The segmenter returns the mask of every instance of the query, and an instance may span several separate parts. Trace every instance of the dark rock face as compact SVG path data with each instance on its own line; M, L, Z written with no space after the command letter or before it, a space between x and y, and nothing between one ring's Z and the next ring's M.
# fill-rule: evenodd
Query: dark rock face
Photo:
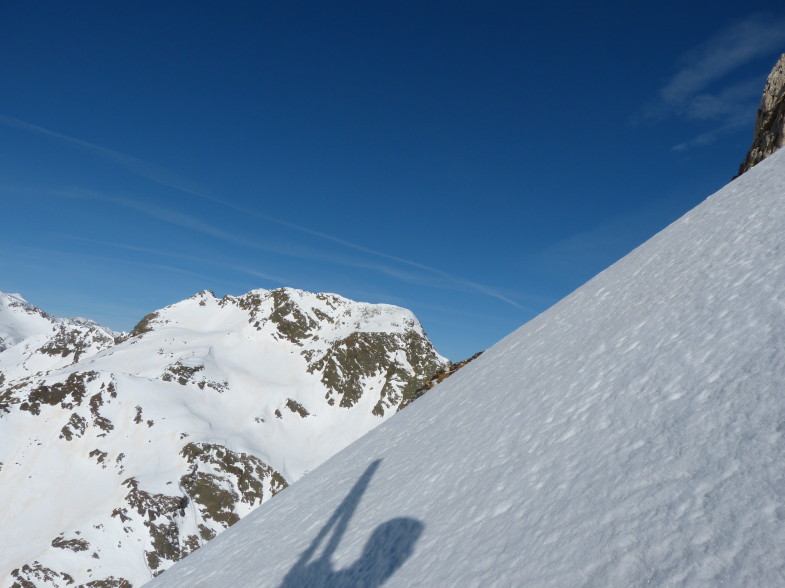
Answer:
M744 173L785 144L785 54L782 54L774 67L767 80L757 113L753 141L748 153L738 172L737 177Z
M339 406L346 408L354 406L364 393L364 382L375 374L385 372L385 382L380 399L372 411L378 416L383 416L386 409L395 409L419 387L431 377L441 364L429 341L415 332L409 332L404 334L355 332L333 344L327 352L309 365L309 372L321 374L321 381L328 390L328 404L334 404L337 396ZM397 350L402 350L406 361L392 360Z

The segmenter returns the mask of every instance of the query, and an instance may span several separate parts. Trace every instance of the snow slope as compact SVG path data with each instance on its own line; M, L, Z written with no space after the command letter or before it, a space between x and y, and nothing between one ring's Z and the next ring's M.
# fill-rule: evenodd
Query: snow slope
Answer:
M53 319L29 303L19 294L12 294L0 293L0 344L5 348L18 343L26 338L50 332L54 321Z
M89 320L81 318L55 318L28 302L20 295L0 292L0 386L4 379L8 381L33 375L37 373L70 365L81 358L94 354L113 345L116 333Z
M21 339L0 354L0 586L65 586L73 583L97 588L139 586L249 513L252 509L396 412L397 408L447 360L436 354L412 312L395 306L359 303L334 295L279 288L217 299L207 291L146 316L132 332L102 350L84 347L80 358L68 346L70 338L57 339L58 323L33 306L9 301L15 312L1 324L11 325ZM46 345L54 336L62 345Z
M785 151L780 150L534 320L523 326L408 409L378 428L151 583L151 588L210 586L377 586L389 577L385 586L640 586L646 584L688 586L769 586L785 584L785 261Z

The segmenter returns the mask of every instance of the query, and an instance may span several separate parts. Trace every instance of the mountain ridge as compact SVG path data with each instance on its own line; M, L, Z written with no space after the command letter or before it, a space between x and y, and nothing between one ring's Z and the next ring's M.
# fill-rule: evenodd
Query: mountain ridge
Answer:
M258 290L239 296L216 297L207 290L145 316L131 333L116 335L88 321L55 319L21 298L0 294L0 330L10 324L18 335L0 355L0 502L7 532L0 537L0 581L17 586L65 586L74 581L86 586L137 586L202 545L340 449L383 421L446 360L435 352L416 317L404 308L355 302L332 294L314 294L294 289ZM85 335L101 331L106 337L98 345L86 344ZM57 486L56 500L49 494Z

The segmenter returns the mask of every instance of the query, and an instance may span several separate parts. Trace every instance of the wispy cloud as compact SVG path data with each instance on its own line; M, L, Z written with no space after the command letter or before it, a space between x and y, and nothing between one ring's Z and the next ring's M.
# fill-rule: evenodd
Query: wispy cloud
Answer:
M770 19L759 15L754 15L743 20L735 22L683 56L681 69L660 89L658 99L647 107L645 114L651 118L687 113L697 98L704 96L704 91L712 84L720 80L733 71L755 59L771 54L781 49L785 39L785 18ZM719 100L723 91L711 95Z
M725 120L739 114L739 105L759 98L763 87L761 75L720 89L713 93L701 93L694 96L684 108L683 113L685 117L694 120Z
M234 245L249 249L268 252L283 256L377 272L402 282L432 288L466 292L480 292L503 301L519 309L529 311L530 309L495 291L482 285L456 277L437 269L413 262L408 262L408 266L420 271L411 271L398 267L354 256L339 255L326 251L303 247L287 247L267 244L245 238L235 233L230 233L183 212L135 200L83 190L75 190L65 194L71 197L80 197L93 199L130 209L160 221L207 235ZM284 284L291 284L291 281L279 278L241 266L228 266L238 271ZM400 259L379 252L377 255L393 260ZM360 250L371 252L365 247ZM160 252L165 255L170 253Z
M673 117L706 124L711 123L713 128L703 132L694 138L675 146L674 150L684 150L694 146L709 144L722 135L736 130L750 123L754 112L750 107L761 93L767 71L761 71L759 75L741 82L729 80L730 75L754 60L775 54L782 49L785 42L785 18L781 15L773 18L757 14L731 24L698 46L687 52L680 60L681 67L659 90L657 98L645 106L636 118L640 121L657 122Z
M93 254L75 253L41 247L24 247L19 249L28 252L28 259L32 259L49 265L55 259L68 259L70 264L75 268L78 264L78 260L89 260L114 264L120 263L149 269L158 270L168 273L176 273L193 277L203 281L215 282L216 280L212 277L175 266L119 258Z
M474 291L495 298L522 310L531 310L492 288L454 275L439 269L417 262L375 250L334 236L329 234L314 230L286 221L237 207L230 204L226 204L237 210L286 227L301 232L348 247L355 250L392 261L427 272L442 279L460 286L469 291ZM380 267L380 271L391 272L396 271Z
M722 124L675 145L670 149L674 151L686 151L693 148L713 144L722 136L736 131L741 128L750 127L750 118L747 113L738 113L734 116L731 116Z
M314 250L306 250L297 252L243 238L236 234L228 232L198 218L180 211L164 207L139 200L109 195L87 190L78 189L70 191L69 195L97 200L132 210L149 217L160 221L197 232L243 247L286 255L301 256L317 256L318 252Z
M497 299L522 310L530 310L507 296L490 287L421 263L369 248L324 232L251 210L215 196L182 177L162 167L86 141L49 130L9 116L0 114L0 124L29 132L76 146L119 165L136 174L156 183L228 208L244 215L251 216L364 253L418 269L462 289L479 293ZM324 255L318 252L302 250L298 252L291 249L286 250L245 240L193 217L174 211L126 199L103 197L120 205L132 208L161 220L213 236L239 245L283 254L314 259L324 259ZM410 281L418 279L411 274L378 264L372 268L385 273ZM331 261L357 267L368 267L368 263L337 261L333 256Z
M0 124L46 137L50 139L63 142L77 147L87 151L98 157L108 160L140 176L159 184L187 193L207 198L211 198L195 185L184 178L167 169L108 148L50 130L0 113Z
M93 244L105 248L107 247L148 254L158 257L162 256L176 259L180 259L203 265L206 264L219 267L223 269L228 269L251 276L264 279L282 285L289 285L293 283L293 279L275 275L246 267L237 265L223 260L212 260L207 258L175 252L170 250L164 251L151 248L86 238L80 236L65 234L58 234L57 236L67 239Z

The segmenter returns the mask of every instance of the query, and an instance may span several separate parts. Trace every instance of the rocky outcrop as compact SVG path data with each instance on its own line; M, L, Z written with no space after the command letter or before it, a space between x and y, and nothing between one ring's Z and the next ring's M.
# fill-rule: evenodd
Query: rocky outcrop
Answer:
M737 177L744 173L785 144L785 54L782 54L774 67L767 80L757 113L753 141L749 151L744 161L739 168Z
M458 362L445 365L434 372L430 379L421 386L417 388L409 395L405 396L398 408L399 411L407 406L433 388L437 385L480 356L485 351L480 351L468 358Z

